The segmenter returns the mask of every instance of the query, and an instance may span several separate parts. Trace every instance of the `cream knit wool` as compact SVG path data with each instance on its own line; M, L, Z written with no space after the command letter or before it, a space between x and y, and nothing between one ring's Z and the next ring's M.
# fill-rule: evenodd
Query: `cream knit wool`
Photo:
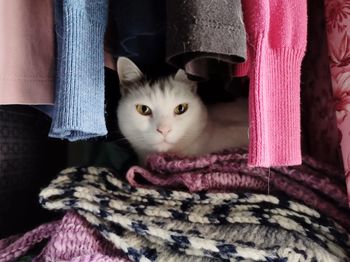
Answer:
M286 198L269 195L228 193L224 194L194 194L178 191L139 189L133 188L119 180L116 175L103 168L87 167L89 168L72 168L64 170L40 195L40 201L45 208L56 210L64 210L75 209L99 230L103 236L125 252L132 261L171 261L166 259L178 255L206 257L229 261L345 261L349 258L350 242L345 230L313 209ZM275 234L268 230L257 229L257 234L243 234L246 225L258 225L279 230L286 230L294 235L295 241L283 240L275 238L265 241ZM314 244L306 246L307 241Z

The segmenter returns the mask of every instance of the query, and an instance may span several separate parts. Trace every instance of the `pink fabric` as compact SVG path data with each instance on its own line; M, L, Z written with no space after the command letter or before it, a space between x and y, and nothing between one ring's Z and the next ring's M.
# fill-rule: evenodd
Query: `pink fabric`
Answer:
M56 221L50 223L44 224L33 230L21 236L18 235L9 237L5 239L0 240L0 261L5 262L14 260L25 254L28 250L38 243L45 239L49 238L55 231L60 222Z
M54 39L53 16L53 0L2 0L0 3L0 104L53 104L54 90L53 80L54 74Z
M324 13L324 0L320 1L308 0L308 36L307 51L302 63L301 94L302 152L316 159L333 165L343 170L343 165L336 121L336 112L335 114L330 70L329 65L328 49L326 27L326 21Z
M337 119L337 125L340 132L341 147L346 179L348 194L348 201L350 207L350 0L325 0L327 27L328 44L330 60L330 66L332 78L333 92L335 103L335 107Z
M242 6L247 34L249 58L247 63L237 66L237 75L244 75L246 72L250 79L249 106L249 117L250 121L249 134L250 141L249 146L249 164L255 166L269 167L274 166L297 165L301 163L300 113L300 69L306 46L307 30L307 9L305 0L242 0Z
M310 158L305 157L303 166L291 167L283 167L270 169L262 168L252 168L247 165L248 154L246 150L242 149L238 149L233 151L228 151L218 154L212 154L197 158L181 158L176 156L166 155L155 155L150 157L147 162L147 170L136 166L131 168L127 173L127 179L131 185L139 187L157 187L184 188L192 192L203 191L201 190L226 192L228 191L259 192L266 193L270 192L279 193L284 193L293 198L303 202L308 205L333 218L350 230L350 211L347 207L347 201L345 185L341 172L325 164L320 165Z
M125 256L110 243L103 238L82 218L74 212L69 212L64 216L62 220L42 225L20 237L11 237L0 241L0 261L3 262L11 261L22 256L31 248L36 244L40 242L44 239L50 239L48 243L42 251L40 255L33 260L35 262L43 261L48 262L54 262L58 261L65 262L125 262L129 261Z

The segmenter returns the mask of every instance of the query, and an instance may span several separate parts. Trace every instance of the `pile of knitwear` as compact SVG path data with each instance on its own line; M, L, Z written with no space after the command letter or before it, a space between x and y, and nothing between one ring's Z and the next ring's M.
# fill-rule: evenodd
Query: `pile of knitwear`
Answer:
M68 211L62 221L57 221L52 231L45 236L51 239L35 261L86 261L100 261L90 254L95 253L109 261L308 261L350 261L350 241L348 228L345 219L350 216L340 202L346 190L341 186L340 174L325 165L320 166L311 159L306 158L303 167L269 169L247 168L247 153L244 148L192 159L166 155L156 155L149 158L147 168L132 167L127 174L128 180L137 187L125 182L122 177L105 168L91 167L71 168L64 170L40 194L40 202L47 210ZM0 246L0 261L12 261L14 255L22 255L32 240L46 238L34 231L32 232ZM340 212L329 215L321 202L322 195L328 208L332 206ZM79 259L75 256L77 251L68 248L66 243L76 243L80 243ZM60 256L52 257L56 248L61 250ZM82 245L85 253L88 259L81 260ZM87 233L82 232L89 232L89 242L83 242ZM306 193L302 198L298 191ZM72 235L67 236L68 232L77 232ZM298 190L293 185L298 185L302 189ZM187 188L194 192L178 189ZM308 196L315 196L308 201ZM343 219L337 216L343 214Z
M160 154L149 157L146 169L136 166L129 169L126 177L132 186L149 188L158 187L175 189L182 188L191 192L209 191L214 192L252 192L268 194L285 194L289 197L317 210L327 216L331 217L350 231L350 210L347 203L347 198L344 172L326 164L319 162L308 156L303 156L303 165L291 167L278 167L270 168L248 167L248 151L244 148L237 149L195 158L183 158L173 155Z

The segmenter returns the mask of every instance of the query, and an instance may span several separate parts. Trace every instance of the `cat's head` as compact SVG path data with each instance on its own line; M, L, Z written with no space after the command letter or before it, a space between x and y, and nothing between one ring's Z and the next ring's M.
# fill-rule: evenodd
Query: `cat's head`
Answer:
M180 70L173 76L155 81L147 81L143 74L133 62L126 58L120 57L118 61L117 65L121 91L122 96L118 106L118 119L120 130L138 153L169 152L176 153L180 153L190 147L192 142L202 133L207 121L207 112L205 107L196 92L197 87L196 83L188 80L184 71Z

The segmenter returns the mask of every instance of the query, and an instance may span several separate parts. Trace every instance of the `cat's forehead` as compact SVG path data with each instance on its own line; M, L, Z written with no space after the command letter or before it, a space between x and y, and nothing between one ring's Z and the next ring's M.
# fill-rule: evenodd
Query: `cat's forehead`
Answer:
M130 95L134 98L140 98L149 100L153 101L175 99L179 98L180 99L188 98L189 99L193 97L194 95L186 84L178 81L175 81L171 78L166 78L162 79L152 80L141 82L134 86L130 90Z

